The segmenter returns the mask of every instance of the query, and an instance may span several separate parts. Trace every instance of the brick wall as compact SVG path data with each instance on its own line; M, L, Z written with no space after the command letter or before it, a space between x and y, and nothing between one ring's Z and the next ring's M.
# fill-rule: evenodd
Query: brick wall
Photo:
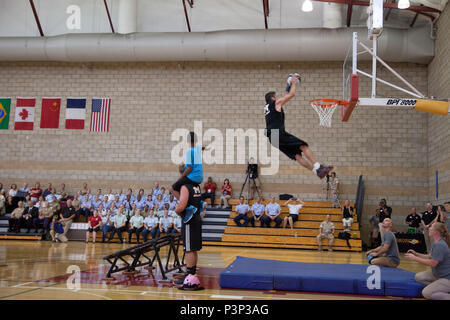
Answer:
M367 229L368 220L380 198L387 198L394 209L395 222L400 224L412 205L421 207L428 198L429 186L428 155L429 141L427 124L430 120L426 114L409 110L395 110L383 108L361 108L355 110L349 122L340 123L340 112L335 112L332 129L320 127L318 117L308 103L310 99L324 97L340 98L342 94L341 62L254 63L40 63L34 62L0 63L0 96L13 96L10 129L0 131L0 182L6 184L39 181L43 184L52 181L55 185L64 181L72 192L86 182L92 187L132 188L150 188L155 180L168 187L177 177L177 166L170 163L170 152L175 143L169 137L176 128L193 129L194 120L203 121L203 130L216 127L225 135L226 128L264 128L264 94L270 90L283 91L285 75L295 70L303 75L303 82L295 98L286 107L286 126L288 131L307 141L319 161L336 165L336 171L342 184L341 197L354 200L358 175L363 174L366 184L365 215L363 221L363 232ZM262 177L264 195L283 193L295 194L304 200L324 199L321 181L282 154L279 175ZM65 102L66 97L112 97L110 133L89 133L89 103L85 130L64 130ZM34 132L14 131L15 97L38 97ZM39 129L41 97L63 97L60 124L60 129ZM244 178L245 165L226 165L206 166L206 176L212 175L220 183L226 177L230 178L237 196ZM391 65L424 93L429 90L427 66L403 63ZM403 96L391 88L380 85L378 91L379 96L396 97ZM370 79L363 79L360 85L361 96L370 96ZM378 71L380 78L399 84L389 72L381 67ZM360 65L363 70L371 70L368 62Z
M445 201L450 201L450 117L444 117L436 115L428 115L428 122L429 174L430 200L434 203L442 203ZM450 98L450 7L447 5L436 24L437 31L437 35L434 58L428 67L428 89L430 95L440 98ZM436 200L435 183L435 173L437 170L439 174L439 196Z

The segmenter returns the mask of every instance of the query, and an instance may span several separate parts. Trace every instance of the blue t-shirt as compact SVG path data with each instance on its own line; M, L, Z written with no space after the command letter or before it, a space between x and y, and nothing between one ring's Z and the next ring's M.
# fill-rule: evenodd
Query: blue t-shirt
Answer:
M192 171L186 176L191 180L199 184L203 181L203 177L202 156L202 149L199 145L194 147L189 148L186 154L185 169L186 170L188 166L192 166Z

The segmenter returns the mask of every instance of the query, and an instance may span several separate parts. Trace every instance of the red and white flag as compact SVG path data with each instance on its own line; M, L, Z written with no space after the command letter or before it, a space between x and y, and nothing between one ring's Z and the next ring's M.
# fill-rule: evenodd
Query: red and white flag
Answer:
M33 130L34 124L34 120L35 106L36 98L17 98L15 116L15 121L14 130Z
M92 107L90 123L90 132L109 132L109 121L110 111L111 99L105 98L92 98Z

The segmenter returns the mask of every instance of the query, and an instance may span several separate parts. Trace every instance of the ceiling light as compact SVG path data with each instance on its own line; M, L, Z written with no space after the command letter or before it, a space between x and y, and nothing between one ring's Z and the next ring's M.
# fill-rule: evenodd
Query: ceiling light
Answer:
M410 7L410 1L408 0L399 0L398 4L398 8L401 9L406 9Z
M304 0L303 5L302 3L302 8L301 8L303 12L311 12L313 9L313 5L311 0Z

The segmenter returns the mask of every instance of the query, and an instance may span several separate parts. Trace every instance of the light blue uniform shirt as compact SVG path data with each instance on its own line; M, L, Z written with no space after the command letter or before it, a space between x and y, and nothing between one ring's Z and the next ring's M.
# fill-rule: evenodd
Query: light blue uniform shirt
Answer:
M164 229L168 227L172 223L172 219L168 216L169 217L161 217L159 221L161 228Z
M131 226L137 228L141 227L143 223L144 219L144 217L142 216L138 216L134 215L136 216L131 217L130 222Z
M165 208L165 202L163 201L156 201L155 204L158 204L158 210L157 208L158 212L160 210L164 210Z
M179 229L181 228L182 224L181 217L177 215L177 216L173 218L172 222L174 225L175 226Z
M169 200L168 204L169 202L169 210L173 210L175 209L177 204L178 204L178 202L175 198L174 201L170 202Z
M86 200L82 200L81 205L82 207L86 207L87 208L92 207L92 203L91 200L87 200L86 202Z
M104 203L100 200L94 201L96 200L92 201L92 205L93 209L97 210L99 208L100 204Z
M153 201L150 201L146 200L144 204L144 206L147 205L149 209L153 209L155 205L154 205Z
M267 211L269 215L274 216L281 212L281 208L279 204L277 203L270 203L266 205L266 211Z
M236 212L239 214L243 214L245 215L250 209L248 205L249 204L238 204L236 207Z
M116 196L118 196L120 201L122 202L126 199L126 195L124 194L116 194Z
M123 225L127 220L127 217L123 214L119 215L117 215L113 218L115 218L115 223L119 226Z
M153 194L151 195L156 196L160 194L161 194L161 189L159 188L154 188L153 190Z
M155 216L152 217L148 216L144 219L144 224L149 228L151 228L159 223L159 219Z
M263 203L254 203L251 208L251 209L255 215L255 216L259 216L262 215L265 209L265 207Z
M185 169L186 170L188 166L192 166L192 171L186 177L193 181L200 184L203 180L202 154L202 149L200 146L196 146L192 148L189 148L186 154Z

